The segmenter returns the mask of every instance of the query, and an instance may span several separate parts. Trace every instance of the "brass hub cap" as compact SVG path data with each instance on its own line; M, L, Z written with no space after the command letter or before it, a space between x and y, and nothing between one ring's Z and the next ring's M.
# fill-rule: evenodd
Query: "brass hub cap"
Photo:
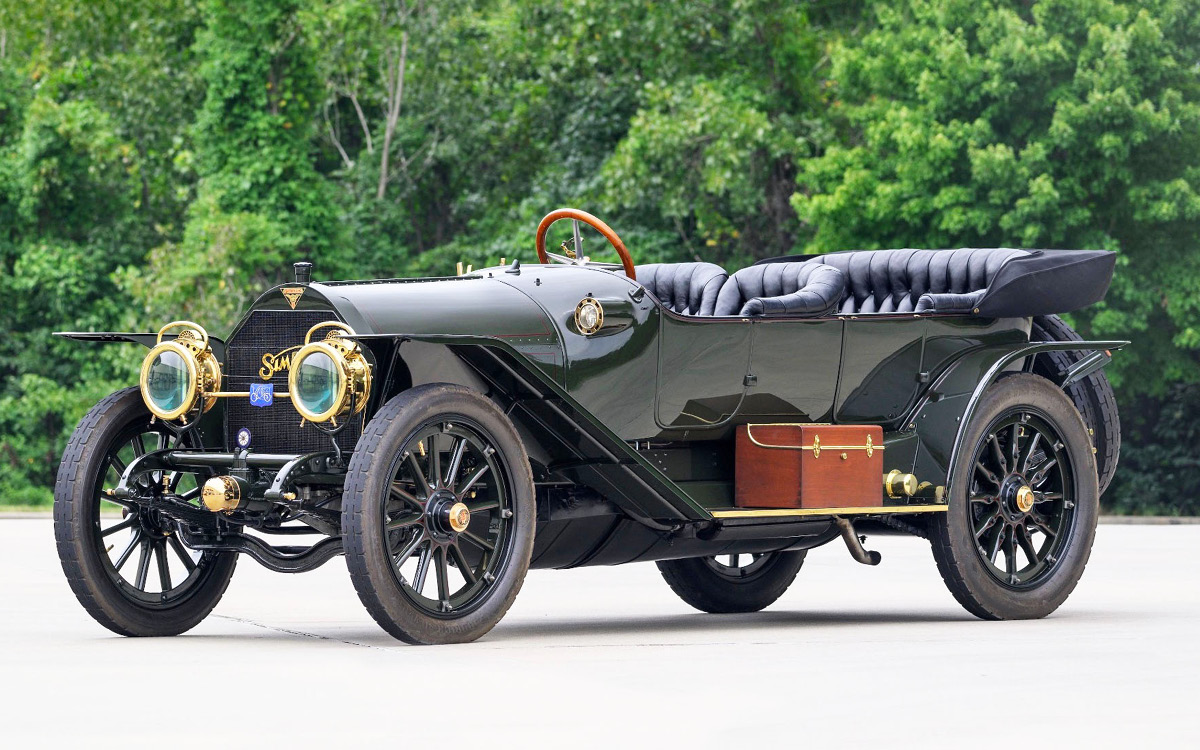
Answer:
M1033 508L1035 501L1035 495L1031 488L1027 485L1022 485L1017 491L1015 498L1015 502L1018 509L1023 513L1027 513Z
M451 529L456 533L460 533L466 530L469 526L471 515L469 508L463 502L456 502L449 508L448 515L448 523Z

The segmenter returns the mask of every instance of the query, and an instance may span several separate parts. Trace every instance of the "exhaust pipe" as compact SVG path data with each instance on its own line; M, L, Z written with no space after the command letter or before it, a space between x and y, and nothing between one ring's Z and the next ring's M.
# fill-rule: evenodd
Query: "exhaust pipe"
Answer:
M856 533L852 523L844 517L835 517L834 522L841 534L851 555L857 562L867 565L878 565L881 560L881 555L876 551L866 551Z

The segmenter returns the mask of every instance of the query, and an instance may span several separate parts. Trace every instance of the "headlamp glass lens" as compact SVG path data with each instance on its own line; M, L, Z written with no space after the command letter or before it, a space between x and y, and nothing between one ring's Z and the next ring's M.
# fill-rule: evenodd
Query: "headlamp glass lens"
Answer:
M592 331L598 327L600 312L594 303L586 303L580 308L579 317L579 321L582 328L586 331Z
M296 393L293 397L304 409L313 414L324 414L333 408L339 392L341 374L336 364L330 356L324 352L316 351L306 356L298 365L296 381Z
M160 412L169 413L178 409L183 405L191 384L187 364L178 352L171 350L163 350L155 356L148 370L146 384L147 397Z

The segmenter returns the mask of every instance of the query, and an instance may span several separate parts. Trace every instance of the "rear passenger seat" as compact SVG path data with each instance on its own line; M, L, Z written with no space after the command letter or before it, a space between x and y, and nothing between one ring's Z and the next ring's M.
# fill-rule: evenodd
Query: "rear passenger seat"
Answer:
M838 252L794 261L786 257L766 260L730 275L712 263L653 264L638 268L638 280L663 304L679 314L695 316L800 316L918 313L969 314L990 317L1030 316L1069 312L1085 307L1103 298L1112 277L1116 255L1106 251L1078 250L1027 250L1003 248L968 248L949 250L916 250L912 249Z

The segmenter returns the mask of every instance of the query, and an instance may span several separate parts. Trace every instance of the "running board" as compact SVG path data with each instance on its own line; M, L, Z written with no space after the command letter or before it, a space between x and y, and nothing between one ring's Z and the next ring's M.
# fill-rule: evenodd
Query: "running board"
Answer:
M945 512L948 508L946 504L928 505L822 508L748 509L744 508L712 510L711 514L714 518L722 519L773 517L839 516L848 515L887 515L905 513Z

